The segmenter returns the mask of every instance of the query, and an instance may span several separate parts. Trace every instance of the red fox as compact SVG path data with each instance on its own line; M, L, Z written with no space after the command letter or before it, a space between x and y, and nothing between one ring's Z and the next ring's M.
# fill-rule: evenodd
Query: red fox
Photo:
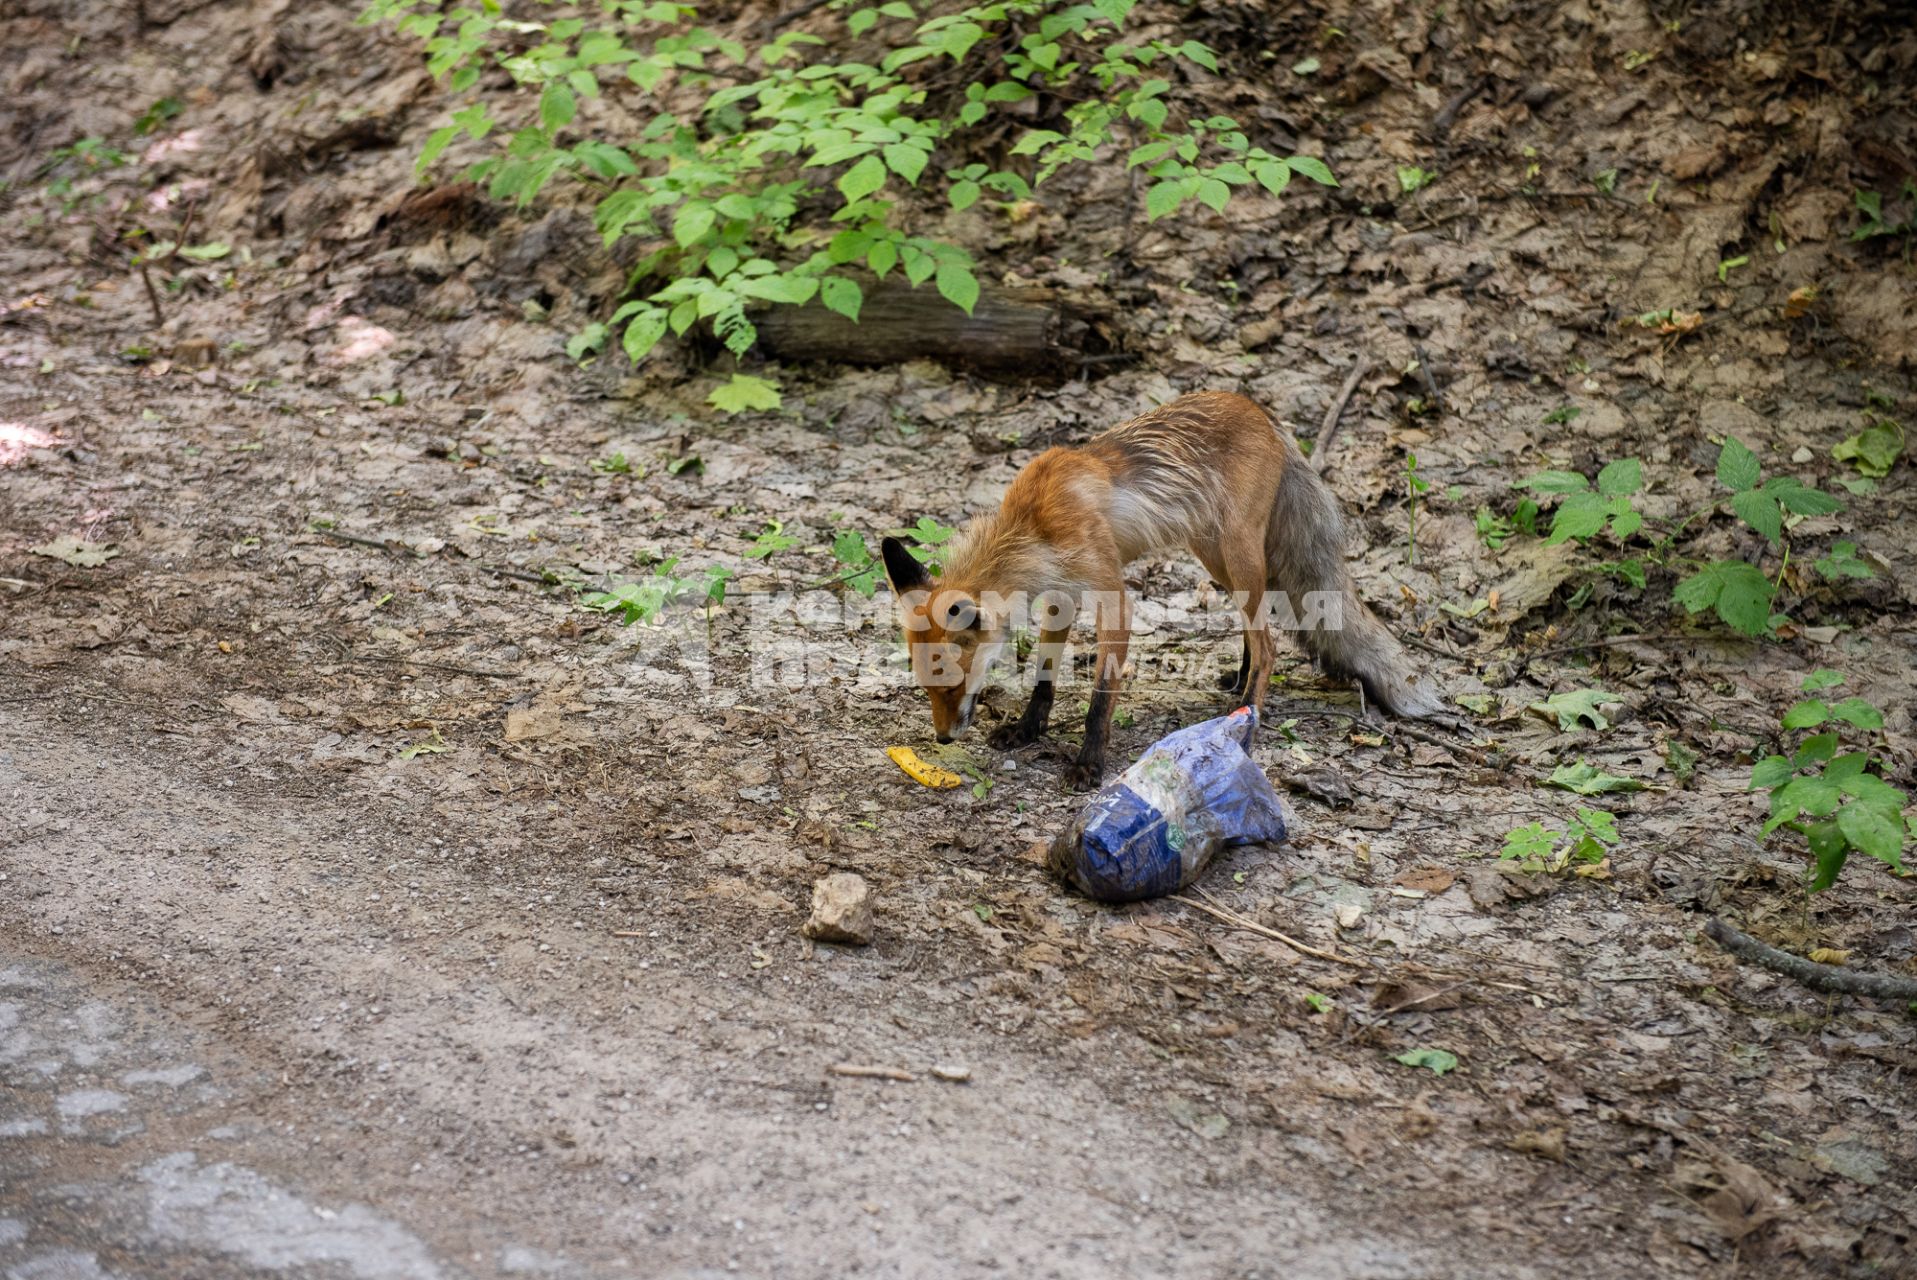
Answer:
M1111 429L1078 448L1054 447L1031 461L1010 484L998 512L973 519L950 543L941 577L934 580L896 537L882 540L882 560L900 607L916 681L929 693L935 735L944 744L969 729L988 668L1009 639L1009 600L1059 593L1066 598L1096 596L1097 666L1083 744L1070 773L1075 787L1098 786L1131 628L1122 569L1147 551L1183 544L1234 598L1244 618L1244 647L1233 706L1261 698L1276 662L1266 592L1293 609L1306 605L1302 644L1328 675L1359 680L1369 697L1397 715L1419 717L1440 710L1437 694L1414 670L1404 650L1358 598L1344 563L1345 530L1336 500L1291 439L1258 404L1234 393L1193 393ZM1053 610L1039 628L1034 689L1023 715L992 734L991 745L1007 749L1031 743L1046 732L1071 613Z

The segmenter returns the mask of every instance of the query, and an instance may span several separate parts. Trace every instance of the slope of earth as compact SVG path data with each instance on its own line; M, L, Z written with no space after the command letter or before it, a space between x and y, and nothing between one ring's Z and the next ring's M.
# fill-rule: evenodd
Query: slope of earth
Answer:
M9 237L0 260L0 1275L1060 1275L1326 1275L1896 1274L1917 1230L1909 1017L1865 1000L1821 998L1731 961L1698 932L1712 912L1789 946L1910 973L1912 889L1859 856L1830 893L1805 895L1801 844L1766 840L1746 780L1809 671L1834 667L1887 717L1873 747L1893 784L1912 785L1913 525L1907 460L1860 493L1832 449L1872 420L1909 415L1916 285L1896 234L1852 242L1855 188L1895 196L1914 153L1908 25L1864 7L1809 28L1761 4L1673 20L1640 5L1466 6L1451 20L1380 6L1211 5L1189 28L1220 50L1224 74L1181 89L1334 164L1344 186L1145 226L1122 179L1043 190L1035 216L952 224L1002 276L1104 296L1119 347L1139 357L1055 386L982 383L929 367L785 370L786 412L713 422L696 351L578 370L562 347L620 288L578 208L511 216L411 173L441 107L411 48L350 24L346 7L28 2L1 21ZM1297 664L1272 696L1261 762L1299 785L1300 839L1227 857L1191 901L1099 908L1058 889L1031 853L1073 810L1059 747L953 755L974 785L934 795L897 773L880 748L926 736L922 698L905 687L885 602L847 589L835 539L976 510L1033 454L1200 386L1245 390L1313 436L1361 359L1348 410L1319 453L1351 512L1362 587L1474 715L1461 729L1380 723ZM1727 435L1847 504L1793 525L1790 563L1720 514L1687 547L1777 573L1791 621L1762 644L1686 617L1660 568L1641 590L1534 536L1479 537L1477 514L1514 516L1513 478L1641 458L1646 521L1665 529L1720 497L1712 468ZM1170 558L1134 570L1151 615L1115 756L1208 712L1232 646L1197 568ZM582 607L571 584L636 578L661 556L740 570L729 605L628 628ZM1517 871L1495 857L1511 830L1606 804L1621 836L1592 876ZM811 882L833 869L863 874L880 902L875 944L842 951L798 936ZM232 249L202 267L168 263L150 300L125 235L140 227ZM91 136L138 157L51 192L53 150ZM1539 781L1585 759L1648 788L1580 801ZM1598 686L1614 696L1572 731L1526 710L1544 696ZM1832 584L1804 568L1844 541L1874 576ZM1443 1075L1397 1060L1423 1049L1458 1059ZM911 1081L832 1075L845 1063L904 1071ZM793 547L747 559L772 521ZM1408 455L1429 485L1410 524Z

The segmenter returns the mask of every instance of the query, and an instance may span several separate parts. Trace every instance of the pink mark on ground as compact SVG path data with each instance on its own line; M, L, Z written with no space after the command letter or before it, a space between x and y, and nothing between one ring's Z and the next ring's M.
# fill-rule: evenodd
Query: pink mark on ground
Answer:
M176 135L159 139L149 146L142 156L142 163L149 165L173 156L193 153L202 149L207 130L201 128L187 129Z
M356 316L348 315L341 320L338 326L342 342L325 357L329 364L348 364L373 356L394 343L397 337L389 330Z
M57 438L49 433L22 423L10 422L0 422L0 468L15 466L24 460L30 450L54 448L58 442Z

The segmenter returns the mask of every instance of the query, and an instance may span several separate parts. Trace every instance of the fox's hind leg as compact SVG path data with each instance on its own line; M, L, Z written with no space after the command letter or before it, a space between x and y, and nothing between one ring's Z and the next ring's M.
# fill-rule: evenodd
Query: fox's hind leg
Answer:
M1233 704L1261 707L1277 658L1265 602L1267 574L1263 529L1229 533L1220 550L1225 579L1241 612L1245 652Z

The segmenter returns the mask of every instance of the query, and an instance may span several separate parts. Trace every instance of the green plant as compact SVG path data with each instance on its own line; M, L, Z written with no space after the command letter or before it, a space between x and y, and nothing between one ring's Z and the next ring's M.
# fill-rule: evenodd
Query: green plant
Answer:
M591 460L590 467L595 473L611 475L615 474L643 476L646 469L642 466L636 469L623 452L616 452L608 457Z
M1500 855L1502 859L1514 861L1525 871L1559 873L1572 866L1595 866L1603 863L1609 847L1619 842L1614 813L1603 810L1579 808L1568 830L1548 829L1537 821L1509 832Z
M149 106L135 122L134 133L138 136L146 136L182 113L185 105L180 99L168 96L157 100Z
M777 520L768 520L761 532L757 534L752 546L744 553L747 560L768 560L772 555L798 545L801 540L784 533L782 523Z
M460 137L491 141L496 152L465 171L495 198L527 203L563 174L596 190L595 224L606 245L636 237L647 250L631 272L631 299L576 341L575 360L619 332L621 349L636 362L664 337L705 323L736 357L756 343L751 308L814 301L856 321L865 291L859 268L882 280L897 271L914 287L927 283L969 314L980 295L973 260L963 247L898 227L901 192L944 177L946 203L962 211L988 192L1018 202L1063 167L1090 160L1111 143L1129 144L1127 167L1144 169L1146 218L1168 217L1191 199L1222 211L1235 189L1256 185L1280 194L1294 175L1336 186L1331 170L1314 156L1281 157L1257 146L1234 118L1175 109L1168 68L1185 61L1216 72L1216 57L1199 41L1124 36L1134 0L1003 0L925 17L926 4L836 5L845 33L834 41L794 29L746 44L697 23L693 5L654 0L555 5L551 21L523 22L492 2L444 12L444 0L372 0L359 20L390 23L424 42L428 68L455 95L470 95L488 65L502 68L524 92L504 120L470 96L429 138L417 164L423 173ZM635 87L658 112L636 138L599 139L581 111L623 81ZM733 381L712 397L722 411L768 407L777 389ZM963 163L980 142L1030 169ZM899 74L913 63L944 59L950 72L930 79Z
M724 601L726 582L737 575L733 569L713 565L696 574L683 577L673 574L680 558L672 557L659 562L648 578L616 585L605 591L589 592L581 596L581 604L587 608L621 615L623 625L653 621L670 605L687 602L702 607Z
M1407 564L1416 564L1416 530L1419 496L1430 489L1430 482L1423 479L1418 473L1418 461L1415 453L1407 450L1406 457L1406 470L1408 509Z
M1832 455L1838 462L1851 462L1862 477L1874 480L1885 477L1904 450L1905 442L1904 430L1899 422L1889 418L1867 413L1865 425L1859 432L1833 447Z
M1715 514L1726 500L1721 496L1659 535L1640 554L1594 560L1587 566L1641 590L1647 586L1651 568L1687 569L1673 596L1692 615L1709 609L1728 626L1752 636L1769 634L1786 619L1772 611L1792 554L1785 535L1798 518L1841 511L1841 500L1791 476L1764 478L1756 455L1738 439L1729 437L1720 450L1716 478L1726 488L1733 513L1783 552L1775 580L1757 565L1740 559L1703 562L1680 554L1678 543L1690 526ZM1573 541L1588 549L1605 530L1621 547L1645 530L1635 499L1644 488L1641 463L1633 457L1607 463L1593 480L1578 471L1545 470L1517 482L1515 486L1563 498L1553 515L1547 546ZM1841 543L1813 566L1825 580L1874 577L1870 567L1857 557L1855 543ZM1481 538L1487 522L1480 520Z
M1870 754L1869 743L1883 728L1883 717L1875 706L1856 695L1835 702L1813 697L1796 702L1779 719L1785 733L1816 730L1798 738L1790 755L1774 754L1753 765L1748 788L1768 791L1769 817L1763 829L1766 839L1782 827L1803 835L1815 861L1810 884L1813 890L1824 890L1834 883L1852 851L1861 851L1902 873L1901 853L1917 832L1917 823L1903 814L1908 795L1888 784L1881 775L1882 761ZM1826 669L1813 672L1800 686L1805 693L1817 693L1845 682L1841 674ZM1839 753L1845 737L1855 731L1866 737L1862 749Z
M1512 520L1496 515L1488 506L1480 505L1474 515L1474 524L1477 535L1486 548L1493 551L1500 550L1505 542L1517 533Z
M1756 454L1734 437L1727 437L1721 450L1716 471L1718 481L1731 491L1731 508L1748 525L1784 551L1776 582L1746 560L1726 560L1704 563L1675 587L1674 599L1694 615L1709 607L1728 625L1748 635L1769 634L1785 619L1772 611L1791 551L1784 537L1787 515L1802 516L1832 514L1843 507L1840 500L1792 477L1778 476L1764 481ZM1716 511L1716 502L1699 515Z
M1438 175L1434 172L1415 166L1398 166L1396 171L1402 194L1407 195L1415 194L1435 181Z
M1908 237L1917 230L1917 180L1907 179L1903 185L1901 193L1907 207L1906 215L1900 219L1893 216L1887 217L1883 211L1883 196L1875 190L1858 190L1854 192L1854 203L1863 220L1850 236L1852 242L1859 242L1881 236L1901 234Z
M44 194L50 200L58 202L61 216L67 215L85 197L74 194L76 185L86 179L132 163L133 157L108 144L98 136L83 138L51 152L38 170L38 177L45 179Z
M839 577L828 581L843 581L861 596L872 597L884 575L883 566L870 550L862 533L855 530L844 530L836 537L832 545L833 557L846 569ZM957 530L926 517L922 517L914 527L882 531L883 535L907 539L910 553L936 575L941 567L936 550L950 539Z

